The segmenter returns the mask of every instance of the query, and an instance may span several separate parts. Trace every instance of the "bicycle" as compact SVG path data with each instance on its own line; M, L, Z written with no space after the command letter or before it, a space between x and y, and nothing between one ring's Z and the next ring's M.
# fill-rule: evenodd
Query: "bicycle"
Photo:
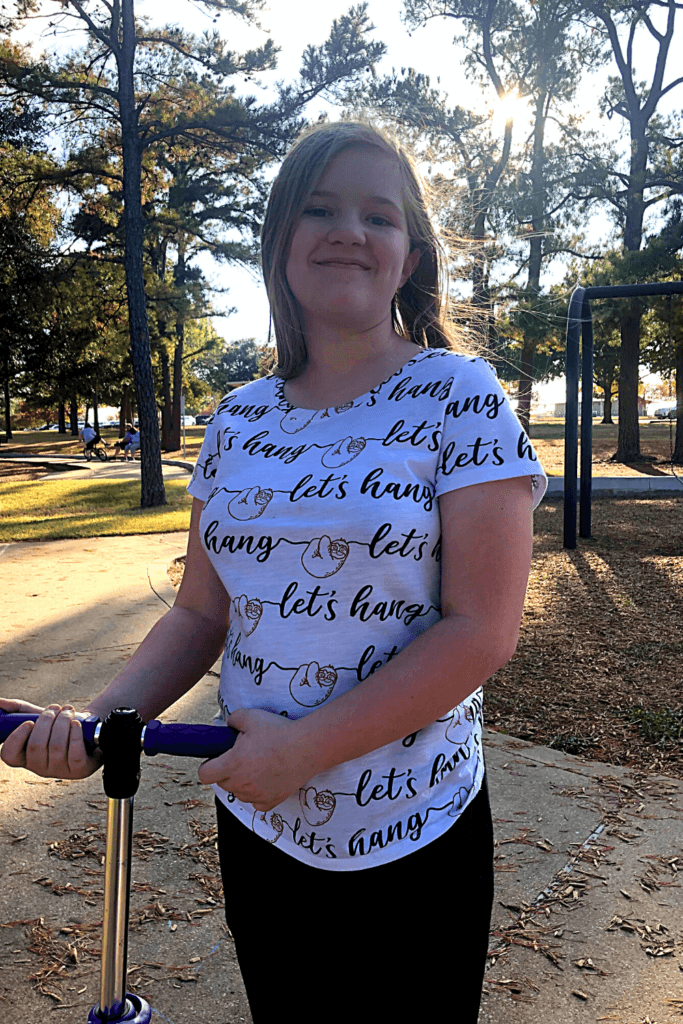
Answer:
M106 449L108 446L105 442L99 441L92 447L84 446L83 453L86 461L91 461L93 455L102 462L107 462L109 457Z
M163 723L155 719L145 724L134 708L115 708L104 721L94 718L82 722L85 745L90 753L97 747L104 755L102 778L104 791L108 798L105 867L104 909L102 927L102 960L99 1004L90 1009L86 1024L151 1024L152 1008L144 998L126 991L128 911L130 898L133 800L139 786L141 753L152 756L160 753L205 759L214 758L232 747L239 733L230 727ZM37 721L37 714L11 714L0 711L0 744L24 721Z

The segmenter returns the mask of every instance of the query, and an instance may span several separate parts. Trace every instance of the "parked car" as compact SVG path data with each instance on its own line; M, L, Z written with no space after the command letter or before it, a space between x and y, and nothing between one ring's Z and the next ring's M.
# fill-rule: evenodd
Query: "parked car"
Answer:
M667 406L665 407L661 407L655 410L655 417L662 419L677 419L676 411L676 407L671 407Z
M180 417L180 425L186 427L195 425L195 417L187 415Z
M213 414L200 414L195 417L195 425L205 425L209 423L213 418Z

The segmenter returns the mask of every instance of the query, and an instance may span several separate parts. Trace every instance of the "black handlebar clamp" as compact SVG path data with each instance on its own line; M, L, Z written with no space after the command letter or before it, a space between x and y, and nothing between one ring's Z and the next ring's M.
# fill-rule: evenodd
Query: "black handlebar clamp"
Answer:
M98 744L105 756L103 771L103 787L107 796L114 799L126 799L134 796L138 789L141 775L140 764L142 749L142 736L145 724L136 710L129 708L114 708L102 724Z

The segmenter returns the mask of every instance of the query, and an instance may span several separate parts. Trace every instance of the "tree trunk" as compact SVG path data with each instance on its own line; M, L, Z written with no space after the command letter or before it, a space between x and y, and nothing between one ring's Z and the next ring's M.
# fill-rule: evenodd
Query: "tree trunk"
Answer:
M60 401L58 405L58 433L66 433L66 410L64 402Z
M10 401L9 380L9 361L7 355L5 355L4 368L4 380L3 384L4 400L5 426L5 431L8 442L13 436L11 426Z
M641 458L639 439L638 404L639 362L641 324L642 314L640 300L636 299L625 299L626 308L622 316L621 339L621 352L619 382L618 448L611 461L626 463L638 462Z
M146 306L143 265L143 240L144 228L141 198L142 149L138 131L138 120L133 73L136 45L133 0L122 0L122 43L117 55L119 85L118 96L122 133L125 246L124 257L134 381L136 393L141 441L141 507L156 507L166 503L161 462L161 455Z
M78 436L78 406L77 395L76 393L72 393L70 401L70 431L72 436Z
M159 350L159 354L162 373L162 398L161 417L162 449L167 452L175 450L172 445L171 440L172 405L171 392L171 384L169 360L168 354L162 341Z
M533 380L534 342L525 338L522 347L520 370L520 377L518 383L518 396L517 416L524 430L528 433L530 422L530 408Z
M545 226L545 197L546 187L544 171L545 160L544 145L544 131L547 114L546 103L548 94L545 84L542 80L535 101L535 116L533 138L533 154L531 170L532 201L531 225L533 233L529 240L529 264L527 286L523 297L528 307L536 304L540 293L540 278L543 255L543 241ZM532 309L525 312L522 318L523 337L518 394L517 415L525 431L529 431L531 397L532 391L537 329Z
M613 424L612 413L612 387L610 381L610 385L604 388L604 399L603 418L601 422L604 424Z
M178 313L176 318L175 331L176 340L173 365L173 394L171 420L169 438L172 451L180 449L181 439L180 418L181 414L182 372L185 326L185 300L184 289L186 281L185 240L181 234L178 245L178 256L174 274L174 282L179 294Z
M677 417L675 431L675 444L672 461L678 465L683 465L683 339L679 338L676 346L675 355L676 397L676 403Z
M133 423L133 415L131 401L131 393L132 389L130 384L123 385L121 400L119 420L119 437L123 437L125 433L127 423Z
M99 433L99 424L98 401L97 392L93 392L93 427L96 432Z
M617 452L612 456L612 461L625 463L641 460L638 415L638 386L641 324L642 312L638 299L626 299L621 319L621 347L619 389L619 419ZM631 150L629 184L624 232L623 253L637 252L641 249L644 212L644 187L648 156L648 144L645 133L646 124L640 124L634 117L631 121Z

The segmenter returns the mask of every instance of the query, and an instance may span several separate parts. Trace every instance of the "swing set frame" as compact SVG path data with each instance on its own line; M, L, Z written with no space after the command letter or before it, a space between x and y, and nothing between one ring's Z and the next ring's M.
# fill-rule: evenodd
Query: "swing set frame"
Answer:
M593 383L593 325L590 299L683 294L683 281L646 284L584 287L577 286L571 296L567 321L566 350L566 387L564 477L564 549L575 549L577 545L577 493L579 489L579 535L583 538L591 538L592 478L592 405ZM582 392L581 411L581 444L580 489L577 485L578 454L579 368L580 363Z

